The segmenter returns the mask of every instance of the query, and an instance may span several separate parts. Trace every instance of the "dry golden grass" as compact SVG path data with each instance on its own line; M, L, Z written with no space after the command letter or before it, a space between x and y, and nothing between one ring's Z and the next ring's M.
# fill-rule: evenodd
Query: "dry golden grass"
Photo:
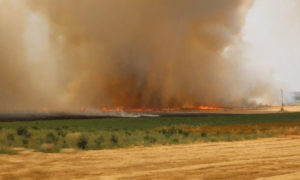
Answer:
M81 151L74 153L66 153L48 154L29 151L15 155L0 155L0 180L13 179L139 179L143 180L148 179L201 179L205 180L218 179L226 179L245 180L256 179L265 180L274 179L295 180L299 177L300 167L300 136L286 136L288 137L273 138L245 141L191 144L185 145L162 146L148 147L138 147L125 149L92 151Z

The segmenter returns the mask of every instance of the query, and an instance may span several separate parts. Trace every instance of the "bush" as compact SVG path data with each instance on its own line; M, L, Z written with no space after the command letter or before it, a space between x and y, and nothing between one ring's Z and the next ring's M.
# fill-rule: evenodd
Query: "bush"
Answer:
M174 143L178 143L179 141L179 139L177 138L175 138L171 141Z
M118 137L116 135L112 135L110 139L111 143L115 145L118 144Z
M29 138L33 135L29 132L27 132L24 136L24 137Z
M124 133L128 136L131 136L132 135L131 132L127 131Z
M183 131L182 135L186 137L189 136L189 132Z
M165 133L166 135L168 131L165 129L163 129L159 131L161 133L165 135Z
M19 127L17 130L17 134L20 136L22 136L28 134L28 130L24 127Z
M171 133L170 133L169 129L163 129L158 132L163 133L161 134L165 135L166 138L168 138L173 134Z
M66 137L66 132L62 131L64 130L60 130L57 132L59 136Z
M159 132L163 134L168 138L172 136L177 134L181 134L185 136L188 136L188 132L186 132L179 128L172 127L167 129L166 128L159 131Z
M201 137L207 137L207 133L206 132L202 132L201 135Z
M24 146L27 146L28 144L28 140L26 139L22 139L22 142Z
M16 131L18 132L16 133L20 136L23 136L27 138L30 138L32 136L31 133L26 129L28 128L23 127L19 127Z
M186 137L189 136L189 132L185 131L181 129L178 129L178 134L180 134Z
M147 136L144 136L144 140L149 141L150 143L154 143L158 140L156 138L152 137L148 136L150 135L145 135Z
M7 138L8 141L14 141L15 139L14 135L12 134L7 134L6 138Z
M88 143L88 138L85 136L81 135L78 140L77 143L77 147L81 149L86 149L86 147Z
M41 129L39 127L35 126L33 126L32 129L36 130Z
M99 136L95 141L95 144L99 146L103 145L101 144L104 143L105 140L104 140L103 136Z
M57 137L51 132L46 135L46 138L45 142L49 144L53 143L57 143L58 141L58 137Z
M150 138L147 134L145 137L144 135L144 140L149 140Z
M171 128L170 128L168 132L169 132L170 136L171 135L177 134L177 129L173 127Z
M149 140L150 143L156 143L157 139L153 137L152 136Z
M64 148L68 147L66 140L63 140L62 148Z

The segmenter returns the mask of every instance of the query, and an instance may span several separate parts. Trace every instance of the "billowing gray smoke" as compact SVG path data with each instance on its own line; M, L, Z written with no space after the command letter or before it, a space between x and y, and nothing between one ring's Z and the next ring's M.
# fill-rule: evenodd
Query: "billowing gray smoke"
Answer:
M94 108L106 106L113 107L121 106L130 108L143 107L165 107L197 105L230 106L236 106L249 103L251 99L264 98L269 92L270 86L263 81L259 83L250 80L247 74L242 73L240 66L245 61L225 55L231 45L239 43L241 29L248 10L251 6L251 1L241 0L222 1L218 0L82 0L35 0L17 1L1 0L0 5L0 88L0 109L24 109L40 107L58 108L85 107ZM23 43L26 29L26 14L33 14L44 20L47 24L49 41L40 44L44 47L48 43L45 53L48 56L38 56L40 62L32 65L27 51L30 44L30 36L27 44ZM19 10L10 11L17 7L24 9L23 15ZM23 5L12 5L19 2ZM30 54L35 54L33 49Z

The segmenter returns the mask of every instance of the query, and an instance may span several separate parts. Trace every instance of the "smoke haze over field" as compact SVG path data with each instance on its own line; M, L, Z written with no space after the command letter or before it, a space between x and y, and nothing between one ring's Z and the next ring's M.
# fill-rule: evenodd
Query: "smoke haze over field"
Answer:
M26 110L44 107L68 109L74 107L82 107L95 108L106 106L135 108L140 107L179 107L195 105L224 106L235 106L250 105L254 99L269 103L272 99L272 94L270 80L245 72L242 65L246 61L238 47L243 46L240 33L252 1L238 0L223 1L215 0L155 0L151 1L131 0L124 1L120 0L25 0L1 0L0 8L0 110Z

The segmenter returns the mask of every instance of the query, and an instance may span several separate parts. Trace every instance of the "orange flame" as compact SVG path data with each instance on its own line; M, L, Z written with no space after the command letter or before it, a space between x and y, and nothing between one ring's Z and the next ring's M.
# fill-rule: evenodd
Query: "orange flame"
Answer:
M224 109L220 107L208 106L201 105L199 106L194 106L176 107L156 108L125 108L117 107L113 108L109 107L102 107L101 110L103 112L123 112L121 111L128 112L169 112L184 111L188 110L193 111L210 110L220 110Z
M86 107L82 107L78 109L71 109L70 108L71 112L76 111L80 111L78 112L83 113L100 112L130 112L134 113L151 112L168 112L187 111L201 111L220 110L224 110L224 108L212 106L199 105L201 106L193 106L173 107L153 108L132 108L114 107L108 107L104 106L100 108L92 109ZM43 113L57 112L55 110L44 107L43 107L39 109L38 112Z

